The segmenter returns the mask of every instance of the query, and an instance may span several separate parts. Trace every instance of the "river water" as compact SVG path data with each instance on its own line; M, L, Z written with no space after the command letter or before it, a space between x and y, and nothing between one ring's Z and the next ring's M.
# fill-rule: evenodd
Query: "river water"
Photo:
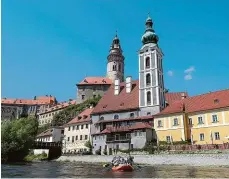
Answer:
M3 164L1 169L2 171L2 178L60 178L78 178L76 177L85 178L207 178L225 178L229 177L229 167L203 167L181 166L172 166L168 165L158 166L141 166L141 168L133 172L115 172L107 171L103 169L101 164L97 164L74 162L76 163L68 162L38 162L19 164Z

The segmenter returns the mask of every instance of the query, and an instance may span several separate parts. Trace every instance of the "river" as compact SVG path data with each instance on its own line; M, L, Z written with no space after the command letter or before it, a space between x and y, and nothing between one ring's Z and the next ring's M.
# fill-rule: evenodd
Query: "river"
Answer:
M102 165L96 164L76 162L59 162L49 161L51 162L43 161L45 162L40 162L13 164L2 164L1 173L3 178L60 178L74 178L78 177L83 178L207 178L225 178L229 177L229 166L219 167L203 167L181 166L170 165L152 166L142 166L142 168L137 170L133 172L115 172L107 171L102 168Z

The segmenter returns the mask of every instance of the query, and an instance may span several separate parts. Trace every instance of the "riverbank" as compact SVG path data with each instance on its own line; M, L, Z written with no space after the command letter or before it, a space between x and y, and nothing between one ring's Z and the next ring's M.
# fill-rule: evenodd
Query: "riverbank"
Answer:
M229 154L175 154L171 155L167 154L162 154L164 155L134 155L134 161L135 163L152 165L178 165L197 166L228 166L229 168ZM62 156L55 161L75 162L79 162L98 163L108 163L112 161L113 157L114 156L89 155L85 156ZM122 156L126 156L128 155L124 155Z

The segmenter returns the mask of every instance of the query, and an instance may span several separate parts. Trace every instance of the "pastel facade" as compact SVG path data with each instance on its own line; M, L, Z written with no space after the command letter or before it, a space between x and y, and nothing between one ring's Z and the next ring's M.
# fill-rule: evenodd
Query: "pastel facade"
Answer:
M36 141L41 142L61 142L64 136L64 131L63 127L55 127L51 128L43 132L36 136Z
M194 144L221 144L229 142L229 90L223 90L204 94L198 96L188 97L179 101L176 101L163 110L162 112L154 116L154 127L159 141L166 141L170 143L174 141L181 141L190 140ZM179 124L174 127L174 123Z
M70 100L69 102L65 102L59 103L56 105L52 105L51 107L47 108L42 112L38 113L37 116L39 124L39 126L45 125L46 124L50 124L52 122L54 115L58 114L60 112L67 107L71 105L76 104L76 101L74 100Z
M69 152L76 152L89 151L89 148L86 147L85 144L87 141L91 141L90 131L91 127L91 117L90 115L93 110L93 108L90 108L86 109L75 118L65 125L64 126L64 132L65 136L63 142L63 151L64 153Z

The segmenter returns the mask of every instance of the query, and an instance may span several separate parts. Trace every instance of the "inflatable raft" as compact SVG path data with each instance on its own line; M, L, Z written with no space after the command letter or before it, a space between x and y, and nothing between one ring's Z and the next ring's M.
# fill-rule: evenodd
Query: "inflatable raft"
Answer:
M112 171L125 171L123 172L128 171L133 171L133 167L131 165L127 164L121 164L117 166L113 166L112 169Z

